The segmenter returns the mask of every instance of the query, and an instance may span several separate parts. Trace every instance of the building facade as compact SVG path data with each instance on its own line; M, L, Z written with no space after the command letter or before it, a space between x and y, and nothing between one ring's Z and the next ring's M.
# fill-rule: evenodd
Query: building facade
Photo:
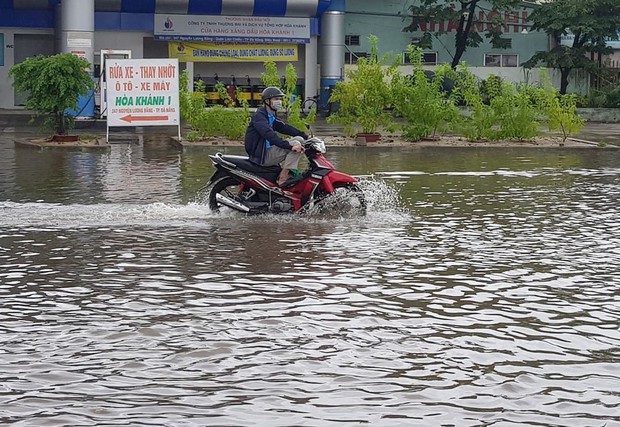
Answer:
M134 58L157 58L178 57L183 68L187 68L195 78L201 78L207 85L218 80L228 84L259 86L266 59L276 61L280 74L284 76L286 64L290 62L296 67L303 93L318 94L321 86L333 85L341 76L344 58L344 36L341 31L344 14L344 0L54 0L0 0L0 38L3 48L0 58L0 108L14 108L24 104L24 99L15 93L8 75L10 68L29 57L59 53L73 53L83 57L93 64L93 78L97 80L103 69L103 52L122 52Z
M424 49L424 61L429 66L452 62L455 46L456 22L432 22L415 32L402 31L411 23L412 16L409 8L415 1L384 0L380 2L372 0L347 1L345 35L347 55L346 61L347 65L354 63L356 57L365 55L369 50L369 36L372 34L378 37L380 54L392 53L401 55L405 70L407 69L405 52L410 43L414 44L420 40L425 30L432 33L442 33L432 39L432 48ZM511 81L525 81L537 77L538 73L522 69L521 64L530 58L535 52L549 49L549 38L543 33L530 31L527 19L532 10L530 5L526 4L512 12L501 15L491 10L490 4L482 3L474 30L483 35L483 41L479 47L468 47L460 61L466 63L475 74L482 78L494 74ZM508 42L509 47L505 49L494 48L484 35L493 25L495 18L501 18L507 23L502 29L503 33L502 37Z
M370 48L369 35L378 36L380 54L391 53L402 58L403 73L411 72L404 53L409 44L418 41L423 32L402 31L411 21L410 7L416 0L167 0L0 0L0 41L3 47L0 54L0 108L19 108L25 99L15 93L8 75L10 67L32 56L69 52L87 58L93 65L93 78L97 79L103 70L104 52L128 52L132 58L179 58L182 69L187 69L195 79L201 79L208 86L219 80L226 84L256 88L260 87L265 60L276 60L279 74L284 77L286 64L291 63L297 68L300 91L306 97L321 94L324 101L330 88L344 76L346 67L355 67L356 59L367 54ZM518 10L499 16L491 10L490 4L482 5L475 30L485 34L498 16L504 20L503 35L509 47L495 50L486 39L479 47L468 47L462 59L481 79L493 74L512 81L537 81L537 70L526 70L519 66L537 51L549 49L549 39L544 33L529 31L528 20L532 5L525 2ZM424 59L428 66L451 62L454 51L455 24L450 21L429 23L426 30L430 32L446 31L433 39L433 48L425 50ZM584 88L574 86L573 90L582 92Z

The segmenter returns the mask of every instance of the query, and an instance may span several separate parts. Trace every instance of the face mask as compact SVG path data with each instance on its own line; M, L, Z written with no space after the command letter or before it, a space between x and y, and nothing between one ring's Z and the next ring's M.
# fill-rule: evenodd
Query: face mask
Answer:
M273 100L271 104L271 106L275 111L282 109L283 104L282 100Z

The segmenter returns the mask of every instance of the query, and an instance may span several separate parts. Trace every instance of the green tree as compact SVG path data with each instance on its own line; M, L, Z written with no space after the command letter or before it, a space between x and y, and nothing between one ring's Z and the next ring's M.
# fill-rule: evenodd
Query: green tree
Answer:
M409 58L414 67L412 76L403 76L399 74L395 74L392 80L392 91L394 108L402 116L405 121L403 128L405 137L412 140L418 140L422 138L435 137L436 133L448 129L459 121L460 115L455 104L455 100L442 90L442 86L445 79L453 79L455 73L449 65L444 64L437 67L431 80L426 74L422 64L423 51L410 45L408 49Z
M71 54L59 54L47 57L42 55L29 58L22 62L11 67L8 75L14 78L13 85L19 93L27 93L26 108L42 115L51 116L51 122L55 133L59 135L66 135L73 121L73 117L67 115L67 110L76 110L79 96L87 94L89 90L93 88L93 82L86 70L90 67L89 61Z
M495 48L506 48L508 41L501 37L504 21L502 17L507 12L511 12L523 2L519 0L420 0L408 8L412 15L410 24L403 31L414 32L423 31L423 35L417 46L424 48L432 48L432 38L446 33L451 30L455 30L455 48L451 65L455 70L463 55L468 47L478 47L484 39L477 30L487 25L485 36ZM432 23L443 23L448 20L448 25L440 25L438 31L429 30ZM487 7L491 10L485 15L491 17L491 22L482 22Z
M272 86L275 87L280 87L281 83L276 63L272 61L266 61L264 64L265 71L260 74L261 79L264 85L268 87Z
M564 142L570 135L577 134L583 127L585 122L576 112L576 94L559 94L556 89L552 86L547 69L543 68L541 71L541 88L536 92L537 103L546 115L547 125L550 131L560 130Z
M297 86L297 72L293 64L288 63L286 67L285 76L285 85L284 89L285 95L284 104L288 115L287 120L289 124L307 133L311 133L310 127L314 122L316 118L316 109L313 109L305 118L301 116L302 97L295 94Z
M597 70L597 62L588 57L590 53L598 56L612 52L605 44L605 39L618 39L617 31L620 27L620 2L616 0L553 0L540 4L528 18L533 22L532 30L541 30L546 32L553 40L554 47L549 51L539 51L523 64L530 69L542 62L548 67L560 69L561 76L560 93L565 95L568 87L570 72L574 69L583 69L593 72ZM570 34L574 36L571 46L567 46L560 43L562 37Z
M339 123L345 125L345 133L352 135L356 133L356 128L361 127L362 132L366 134L374 133L380 127L391 128L393 124L392 116L387 110L392 104L391 79L397 71L399 64L395 61L390 65L388 55L378 58L378 38L370 35L371 50L369 58L359 58L356 69L347 71L347 80L337 83L329 101L335 103L339 103L339 110L327 118L329 123Z

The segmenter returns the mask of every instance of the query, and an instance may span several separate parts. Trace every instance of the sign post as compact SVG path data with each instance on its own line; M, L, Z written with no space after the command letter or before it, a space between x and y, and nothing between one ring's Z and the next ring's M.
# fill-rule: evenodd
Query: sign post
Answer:
M178 59L108 59L106 63L107 97L108 108L106 141L109 141L109 128L113 126L125 127L130 126L177 126L179 140L181 139L179 93L179 72Z

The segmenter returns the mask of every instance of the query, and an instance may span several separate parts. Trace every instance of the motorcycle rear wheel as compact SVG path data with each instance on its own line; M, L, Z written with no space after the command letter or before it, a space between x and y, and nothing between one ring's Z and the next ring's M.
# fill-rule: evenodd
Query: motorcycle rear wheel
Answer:
M214 184L209 193L208 200L209 207L212 212L217 213L221 211L222 209L227 207L218 202L216 198L218 194L243 204L243 199L240 193L240 184L237 180L227 177L219 180Z

